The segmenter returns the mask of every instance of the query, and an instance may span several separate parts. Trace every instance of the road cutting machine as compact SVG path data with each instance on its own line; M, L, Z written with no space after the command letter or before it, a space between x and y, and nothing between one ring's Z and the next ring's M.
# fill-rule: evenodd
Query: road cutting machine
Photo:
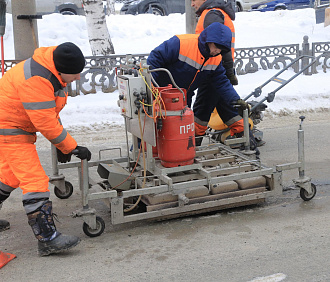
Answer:
M122 155L120 150L117 157L88 162L84 160L76 163L57 164L55 149L53 152L53 176L49 178L55 186L55 195L61 198L71 197L73 187L58 170L77 166L83 207L73 213L73 217L83 217L83 231L90 237L99 236L104 230L105 222L90 205L90 201L104 199L109 205L112 225L150 219L160 220L248 205L263 203L267 197L282 194L282 174L285 170L298 169L298 177L294 181L295 186L299 189L302 199L306 201L311 200L316 195L316 187L305 174L302 117L298 132L299 146L298 161L286 164L278 165L274 168L267 167L255 158L255 152L250 150L248 132L249 125L247 108L243 112L245 129L244 136L227 142L242 143L245 149L240 151L231 148L210 138L200 146L195 147L194 118L192 110L187 106L185 89L179 89L168 70L164 69L150 69L145 60L137 63L128 55L126 65L121 66L117 76L119 97L118 105L125 124L126 142L126 154ZM160 88L152 78L152 73L158 71L167 72L173 84ZM89 177L89 171L91 167L96 167L101 180L97 182Z

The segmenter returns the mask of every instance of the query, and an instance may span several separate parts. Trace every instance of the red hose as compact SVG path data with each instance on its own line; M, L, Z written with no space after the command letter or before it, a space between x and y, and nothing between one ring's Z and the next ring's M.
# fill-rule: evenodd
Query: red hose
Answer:
M3 36L1 36L1 65L2 77L4 74L4 47L3 40Z

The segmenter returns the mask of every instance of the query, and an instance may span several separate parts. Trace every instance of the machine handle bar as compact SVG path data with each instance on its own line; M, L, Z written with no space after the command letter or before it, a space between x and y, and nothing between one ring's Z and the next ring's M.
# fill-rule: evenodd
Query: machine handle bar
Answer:
M176 84L172 75L169 70L168 70L165 68L156 68L158 69L148 70L148 72L164 71L168 74L171 80L171 81L176 88L182 93L183 97L183 101L185 101L185 95L181 88L179 88L177 84Z

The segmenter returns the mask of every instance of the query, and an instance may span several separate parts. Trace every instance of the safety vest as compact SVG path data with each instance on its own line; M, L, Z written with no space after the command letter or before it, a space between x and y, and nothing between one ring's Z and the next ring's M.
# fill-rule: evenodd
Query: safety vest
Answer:
M192 44L191 38L196 38L196 43L198 39L198 35L190 34L183 34L181 35L176 35L180 40L179 60L188 64L196 69L196 70L201 71L213 71L217 68L221 61L221 56L211 57L206 61L205 60L205 59L201 54L198 48L198 44Z
M204 29L204 20L207 13L211 10L217 10L221 12L224 16L224 25L225 25L230 28L230 29L232 32L232 40L231 45L232 57L234 61L235 43L235 30L234 25L231 19L228 14L223 11L222 9L218 8L212 8L210 9L206 9L204 10L199 18L195 31L196 34L200 34Z
M198 48L198 44L197 43L199 34L183 34L181 35L176 35L180 40L179 61L187 64L194 68L196 72L192 80L187 88L187 92L195 80L199 72L206 71L214 71L219 65L221 61L222 57L219 55L215 57L211 57L207 60L203 57ZM192 44L191 38L195 38L197 44Z
M53 144L65 153L71 152L78 144L63 127L60 122L58 114L66 104L67 98L67 94L63 88L66 84L60 82L58 77L52 72L58 73L57 72L52 61L52 53L56 46L52 47L45 47L37 49L34 56L20 63L7 72L0 81L0 143L34 143L36 140L36 132L39 131ZM49 66L54 72L35 60L39 60L44 64Z

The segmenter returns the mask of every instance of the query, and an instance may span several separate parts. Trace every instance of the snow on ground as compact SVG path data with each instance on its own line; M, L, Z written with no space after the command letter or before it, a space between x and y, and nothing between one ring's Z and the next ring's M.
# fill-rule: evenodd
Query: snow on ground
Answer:
M305 35L309 36L309 42L330 42L330 26L326 27L322 24L316 24L314 9L303 9L302 10L265 12L249 12L237 13L235 22L236 32L236 47L241 48L300 43L301 44ZM116 54L132 54L147 53L164 41L176 34L185 33L185 15L173 14L163 17L149 14L141 15L121 15L117 14L107 17L107 23ZM330 109L330 89L327 82L329 78L329 71L324 74L320 68L319 73L311 76L301 75L275 94L276 98L269 106L267 113L272 115L292 113L296 111L326 111ZM69 97L68 104L61 113L61 119L66 127L85 126L95 127L99 124L124 123L117 105L118 91L112 93L105 93L99 92L85 96ZM51 14L38 21L39 46L47 46L56 45L67 41L71 41L78 45L86 56L91 55L86 25L85 16L65 16L58 14ZM239 85L235 87L240 96L244 97L275 74L276 70L261 70L256 73L238 76ZM6 30L4 37L5 53L5 59L14 59L13 27L11 15L7 13ZM273 82L263 88L263 95L268 95L266 94L280 86ZM285 78L293 75L292 70L283 74Z

